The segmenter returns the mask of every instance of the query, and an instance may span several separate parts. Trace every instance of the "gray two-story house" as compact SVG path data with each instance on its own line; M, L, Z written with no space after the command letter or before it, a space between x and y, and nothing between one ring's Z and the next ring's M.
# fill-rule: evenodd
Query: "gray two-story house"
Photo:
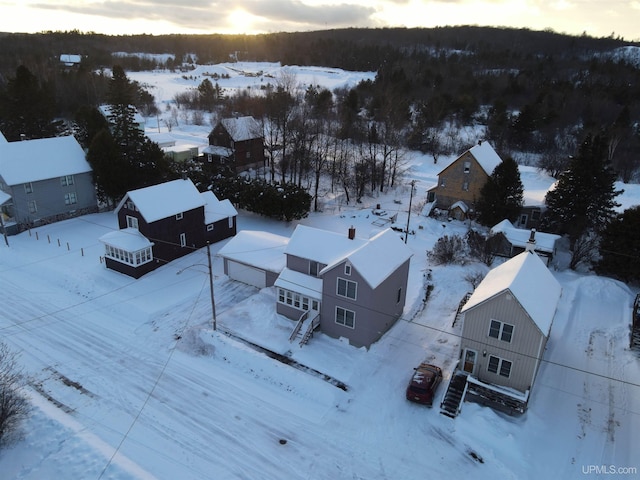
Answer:
M0 136L0 189L11 197L2 207L8 233L15 233L33 227L97 211L97 201L91 167L87 161L83 149L73 136L58 137L10 142Z
M358 238L353 227L344 234L298 225L293 233L285 250L286 264L275 283L277 290L277 312L300 323L302 332L316 324L323 333L335 338L345 337L352 345L369 347L391 328L401 315L404 309L411 252L394 231L387 229L369 238ZM310 322L310 326L301 327L304 322Z
M542 360L561 293L561 286L537 254L532 251L525 251L491 270L475 290L462 309L463 321L460 350L460 371L467 375L468 387L466 399L490 405L510 412L524 412Z

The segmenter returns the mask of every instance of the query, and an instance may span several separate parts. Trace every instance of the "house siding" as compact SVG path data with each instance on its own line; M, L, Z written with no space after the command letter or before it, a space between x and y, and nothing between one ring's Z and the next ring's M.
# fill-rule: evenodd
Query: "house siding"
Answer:
M265 162L263 137L258 138L234 142L231 136L220 122L214 128L211 132L208 137L210 145L219 146L231 149L233 153L230 159L233 163L236 173L251 168L258 168L263 167Z
M408 260L376 288L372 289L356 269L352 268L350 277L344 274L344 266L346 262L342 262L327 272L323 273L323 296L320 327L323 333L335 338L343 337L348 338L351 345L359 347L369 347L391 328L402 314L406 297L407 278L409 266ZM357 292L355 300L337 296L337 278L344 278L357 283ZM337 324L335 320L336 310L338 306L355 312L355 328ZM398 291L401 287L400 301L398 301Z
M237 231L237 218L235 217L232 218L232 227L229 227L229 219L228 217L213 223L214 226L212 231L206 231L206 227L204 228L205 232L205 242L216 243L232 236L235 236Z
M438 185L430 191L435 193L438 208L447 209L453 205L456 201L464 201L468 207L473 209L476 201L480 196L480 191L489 177L481 166L470 152L467 152L462 155L446 168L438 175ZM465 162L469 162L469 172L465 174ZM468 186L468 190L463 189L465 182Z
M88 213L93 213L97 211L97 200L91 172L73 174L74 184L69 186L63 186L59 177L53 178L32 183L32 193L26 193L24 184L12 185L8 193L12 196L12 209L11 214L17 223L21 225L21 230L32 225L36 226ZM76 193L76 203L68 205L65 204L65 193ZM35 201L37 210L34 214L29 212L29 201Z
M542 356L546 342L546 336L542 334L533 321L510 292L505 291L465 312L462 331L461 354L468 348L477 351L477 364L474 371L474 376L484 382L509 387L522 392L531 388L540 361L538 355ZM513 325L514 329L511 342L506 342L489 336L490 319ZM511 373L509 378L487 371L489 359L492 355L512 362Z
M142 235L154 242L153 253L154 258L163 264L190 253L195 249L206 245L203 220L204 216L204 206L184 212L182 220L176 220L173 215L148 224L137 210L130 210L125 206L118 211L119 229L127 228L126 216L137 217L139 224L138 229ZM182 247L180 243L180 233L187 233L186 246Z

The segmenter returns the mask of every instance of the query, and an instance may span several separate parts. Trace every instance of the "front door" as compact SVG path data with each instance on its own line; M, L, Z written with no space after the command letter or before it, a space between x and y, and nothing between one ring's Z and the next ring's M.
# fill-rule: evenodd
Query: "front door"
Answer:
M465 349L463 356L463 371L473 374L476 362L477 352L469 349Z

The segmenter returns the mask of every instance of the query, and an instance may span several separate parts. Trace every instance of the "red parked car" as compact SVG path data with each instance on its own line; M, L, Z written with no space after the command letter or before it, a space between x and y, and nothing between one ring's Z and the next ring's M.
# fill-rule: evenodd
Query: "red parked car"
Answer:
M417 367L407 388L406 393L406 397L408 400L429 406L432 406L435 393L442 380L442 371L440 367L424 362Z

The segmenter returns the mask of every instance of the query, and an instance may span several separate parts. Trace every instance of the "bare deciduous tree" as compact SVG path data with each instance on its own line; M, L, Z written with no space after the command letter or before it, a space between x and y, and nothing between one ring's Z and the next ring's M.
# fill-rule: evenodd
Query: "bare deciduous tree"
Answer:
M17 361L17 355L8 348L6 344L0 342L0 447L8 445L17 438L22 421L28 416L30 408L28 401L21 390L27 381Z

